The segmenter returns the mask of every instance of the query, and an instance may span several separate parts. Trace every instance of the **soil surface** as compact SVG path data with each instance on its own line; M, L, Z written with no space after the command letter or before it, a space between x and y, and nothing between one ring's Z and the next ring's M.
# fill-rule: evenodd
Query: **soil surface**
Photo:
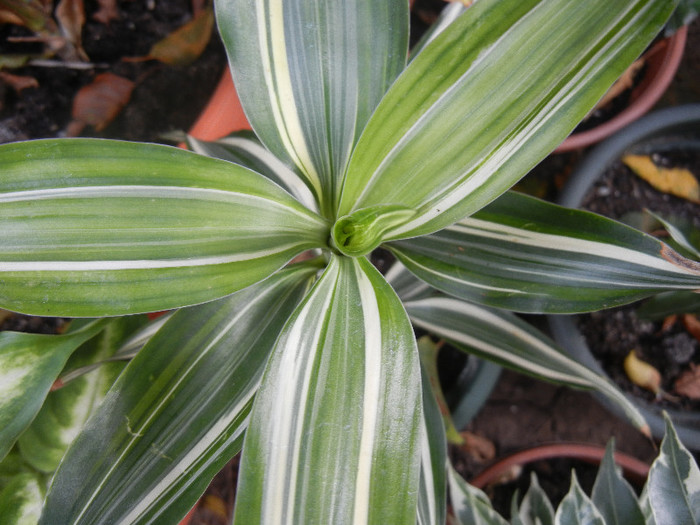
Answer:
M81 38L92 68L29 66L12 70L13 74L36 78L39 85L18 91L0 82L0 143L28 139L63 136L71 121L71 107L77 91L91 82L99 73L112 72L135 82L136 86L125 109L101 133L87 126L81 135L172 143L171 133L186 131L201 110L226 66L223 47L215 32L202 56L188 66L169 66L156 62L126 62L123 58L145 56L152 45L192 18L192 10L188 0L151 1L118 1L119 18L106 25L93 19L95 3L88 3L87 21ZM651 460L655 454L654 445L623 421L608 413L589 394L555 386L505 371L498 382L489 400L476 418L464 429L488 442L492 448L452 449L451 454L467 478L475 475L494 457L532 445L558 441L593 442L603 444L614 435L618 449L644 460ZM677 77L661 105L670 105L700 101L700 22L691 26L686 54ZM214 480L192 521L193 525L229 523L236 475L235 459ZM520 185L535 193L549 195L558 188L585 150L549 157ZM28 45L10 41L10 37L27 37L27 30L6 24L0 26L0 55L27 52ZM62 321L50 321L50 328L35 319L9 318L2 325L3 329L57 330ZM430 21L431 12L414 12L413 19L416 24Z

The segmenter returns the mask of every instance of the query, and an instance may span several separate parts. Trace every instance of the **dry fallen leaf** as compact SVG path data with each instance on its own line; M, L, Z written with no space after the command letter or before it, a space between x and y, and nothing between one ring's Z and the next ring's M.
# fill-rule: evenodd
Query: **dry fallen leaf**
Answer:
M85 125L91 125L98 131L104 129L118 114L128 102L135 84L130 80L111 73L103 73L96 76L92 83L80 89L73 100L72 115L73 121L66 132L68 136L76 136Z
M85 14L83 0L61 0L56 9L55 16L59 23L62 35L64 36L68 44L68 48L61 58L68 60L80 60L87 61L88 57L82 47L81 40L82 29L85 22Z
M636 352L632 349L625 359L623 365L625 372L629 379L635 384L656 394L661 393L661 375L653 366L641 360L637 357Z
M691 314L685 314L683 317L683 322L685 327L689 334L690 334L700 342L700 319L698 319L698 316Z
M214 25L214 14L212 9L208 8L199 12L191 21L174 31L152 46L148 54L143 57L125 58L124 60L130 62L136 62L148 60L157 60L169 65L187 65L197 59L204 50L210 39Z
M92 16L92 18L106 25L107 25L113 20L117 20L121 17L117 5L117 0L98 0L98 9Z
M692 363L690 365L690 369L685 371L679 376L674 385L674 389L676 393L694 400L700 399L700 367Z
M618 96L628 89L632 88L634 85L635 79L640 70L645 66L645 59L641 58L631 64L609 89L603 97L597 104L594 109L599 109L605 106Z
M484 463L492 460L495 458L496 452L495 445L489 440L485 438L468 431L462 431L460 434L463 440L463 444L459 447L468 454L471 458L480 463Z
M33 77L16 75L0 71L0 82L4 83L12 87L14 91L18 93L25 89L29 88L38 87L39 85L38 81Z
M691 201L700 203L700 185L696 177L689 170L681 168L665 168L655 165L649 156L639 155L625 155L621 161L626 165L640 177L645 180L655 188L660 191L674 195Z

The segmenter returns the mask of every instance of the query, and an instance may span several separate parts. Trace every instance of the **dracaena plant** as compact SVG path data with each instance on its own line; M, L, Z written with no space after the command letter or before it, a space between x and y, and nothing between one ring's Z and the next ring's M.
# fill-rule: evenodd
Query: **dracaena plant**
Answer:
M163 146L88 139L38 141L0 146L0 307L37 315L104 317L176 309L126 367L61 461L43 505L42 523L168 523L182 516L225 462L243 448L235 523L443 523L445 515L445 439L438 409L422 377L412 323L502 364L573 387L598 389L617 401L641 429L645 424L616 388L566 357L548 339L507 311L556 313L588 311L632 301L661 291L699 288L699 268L653 238L602 217L559 207L506 191L573 129L610 85L662 27L675 5L667 0L500 0L480 0L422 49L407 65L408 1L220 0L216 5L218 22L244 109L257 138L246 135L196 147L234 162ZM60 353L15 341L3 355L12 384L0 398L0 434L3 455L30 423L71 349L102 326L99 321L59 340ZM402 262L383 277L367 258L380 245ZM306 251L312 259L289 263Z

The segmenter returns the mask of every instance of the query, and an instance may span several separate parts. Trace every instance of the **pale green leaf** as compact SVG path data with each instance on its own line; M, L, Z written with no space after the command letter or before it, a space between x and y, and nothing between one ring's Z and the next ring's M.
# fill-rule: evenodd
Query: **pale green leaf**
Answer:
M700 524L700 471L693 457L680 441L674 428L669 419L666 415L666 433L661 445L660 454L651 466L645 491L656 523L661 524Z
M52 385L60 373L71 354L82 344L104 328L105 320L91 323L79 331L63 335L49 335L8 332L0 332L0 460L6 455L15 441L31 422L39 411Z
M555 516L555 525L606 525L605 521L593 503L581 488L578 482L574 471L572 471L571 487L569 493L564 497L557 510Z
M675 1L649 0L573 2L569 0L479 0L417 55L391 88L371 118L356 147L345 178L338 215L365 228L356 214L386 202L414 213L382 222L382 240L407 238L440 230L479 209L509 188L562 141L584 117L628 65L644 50L673 10Z
M31 141L0 146L0 283L0 305L8 309L43 315L96 316L155 311L217 299L267 277L302 251L327 244L328 230L324 221L263 176L233 164L167 146L89 139Z
M216 141L201 141L191 136L187 138L188 145L194 152L228 161L248 168L265 176L285 189L308 208L314 211L318 211L318 206L313 195L304 182L303 178L283 163L261 144L253 132L244 130L232 134Z
M367 260L333 257L327 269L305 301L299 306L280 336L265 373L247 431L240 472L234 523L238 524L329 523L415 524L420 475L422 410L419 364L413 331L401 303L383 278Z
M430 285L448 294L486 305L532 313L568 313L596 310L628 303L665 290L700 290L700 264L685 258L657 239L609 219L588 212L565 208L514 192L509 192L476 214L432 235L395 242L387 245L407 268Z
M322 203L321 208L327 216L333 216L340 181L357 138L380 99L406 63L408 40L408 0L358 0L335 2L320 0L305 1L259 0L222 0L216 3L218 23L229 57L235 83L248 119L261 140L277 157L297 166L306 177L308 185Z
M99 404L126 364L122 361L103 363L91 372L80 377L54 392L50 392L35 419L18 440L19 449L25 461L38 470L48 473L55 471L67 448L79 433L88 418ZM127 336L146 321L145 316L130 316L110 320L101 333L84 343L69 359L64 370L69 370L105 360L113 356Z
M103 403L68 451L57 472L47 497L41 524L176 523L194 504L213 477L233 455L240 450L252 403L263 369L275 340L285 322L308 288L317 270L314 265L295 265L279 272L267 280L223 299L178 311L133 359L108 393Z
M633 424L648 433L647 424L637 408L607 379L597 374L571 358L549 338L532 326L511 313L476 305L453 298L436 296L407 302L405 307L414 324L449 341L468 352L506 367L552 382L576 388L594 389L600 392L621 408Z
M448 482L450 498L453 511L459 525L507 525L506 520L502 517L493 509L487 496L479 489L469 484L457 473L452 465L448 463Z
M605 454L602 461L592 490L591 499L605 520L607 525L645 525L645 520L634 490L621 475L616 467L614 459L614 440L611 439L607 446Z

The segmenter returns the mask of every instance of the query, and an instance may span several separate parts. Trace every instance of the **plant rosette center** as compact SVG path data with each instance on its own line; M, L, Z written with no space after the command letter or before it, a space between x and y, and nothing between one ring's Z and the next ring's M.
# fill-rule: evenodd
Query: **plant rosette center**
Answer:
M376 248L390 236L391 230L407 222L416 215L416 211L399 205L378 205L356 211L337 220L331 231L331 247L343 254L352 257L356 257L368 254Z

